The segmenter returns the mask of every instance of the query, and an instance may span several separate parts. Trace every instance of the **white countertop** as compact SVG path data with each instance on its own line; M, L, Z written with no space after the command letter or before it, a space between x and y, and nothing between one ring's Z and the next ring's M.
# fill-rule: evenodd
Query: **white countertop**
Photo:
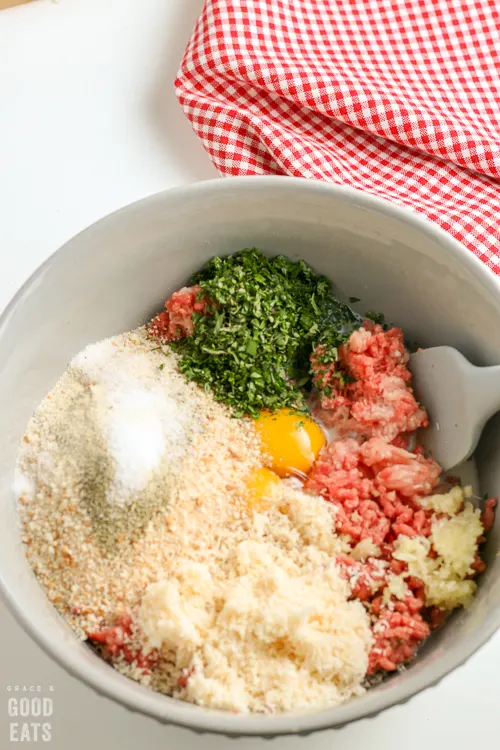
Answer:
M0 13L0 241L2 264L0 279L0 307L4 306L25 278L59 245L90 223L122 205L171 186L217 175L175 100L172 83L187 39L203 4L200 0L40 0ZM134 750L140 746L152 750L183 746L188 750L229 748L233 741L158 725L153 721L130 713L97 695L60 670L23 632L0 603L0 750L19 746L9 739L9 686L40 686L44 694L53 686L52 742L40 743L55 750ZM298 747L321 750L334 746L338 750L402 750L434 750L443 746L463 750L487 741L495 745L497 696L500 692L500 634L438 687L419 695L408 704L336 732L325 732L305 739L276 739L274 747ZM241 748L263 746L262 740L238 740Z

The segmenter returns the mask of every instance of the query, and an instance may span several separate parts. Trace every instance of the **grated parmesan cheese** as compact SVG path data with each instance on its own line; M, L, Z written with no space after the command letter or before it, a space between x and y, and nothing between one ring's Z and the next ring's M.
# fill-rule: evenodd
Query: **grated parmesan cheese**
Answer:
M371 642L368 616L360 602L348 601L349 591L329 553L334 548L336 537L317 521L312 512L316 499L295 491L286 506L289 513L288 524L302 515L299 535L303 545L293 561L278 542L287 536L274 527L272 515L266 530L255 518L248 539L241 540L211 574L208 564L195 566L187 560L179 560L169 578L148 587L139 610L139 622L151 648L171 649L189 677L179 695L199 704L234 711L283 711L305 706L336 705L350 697L361 693ZM320 540L320 547L309 546L308 539ZM304 503L305 513L297 512L301 498ZM276 516L277 525L283 524L285 516Z

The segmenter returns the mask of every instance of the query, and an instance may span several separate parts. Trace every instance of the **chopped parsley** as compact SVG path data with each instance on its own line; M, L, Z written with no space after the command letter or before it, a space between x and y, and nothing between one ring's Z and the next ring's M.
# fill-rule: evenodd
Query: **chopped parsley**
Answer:
M293 261L283 256L269 258L253 247L223 258L215 256L190 282L201 286L198 298L208 298L209 302L204 314L193 314L194 330L192 335L171 344L180 355L180 369L187 377L214 394L215 398L233 408L237 416L247 415L255 416L263 409L293 408L303 412L307 409L305 395L312 385L310 357L316 346L322 345L325 359L331 362L338 358L338 349L361 323L361 318L333 296L329 279L317 274L302 260Z
M367 311L364 317L370 320L374 323L379 325L384 326L386 325L385 321L385 317L384 314L373 311Z

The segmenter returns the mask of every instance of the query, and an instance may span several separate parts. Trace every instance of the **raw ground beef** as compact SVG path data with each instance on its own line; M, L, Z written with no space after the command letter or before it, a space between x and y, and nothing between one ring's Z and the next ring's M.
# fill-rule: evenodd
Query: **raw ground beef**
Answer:
M366 320L363 327L353 333L346 344L340 348L338 361L326 365L321 363L323 351L317 350L311 359L317 387L322 395L315 415L328 427L335 427L340 434L355 433L367 438L380 437L389 442L428 424L427 414L416 400L410 385L411 375L407 367L409 355L405 348L401 329L395 328L386 331L379 325ZM341 372L349 376L348 382L342 385L338 376Z
M441 471L440 466L433 460L386 443L380 438L372 438L363 443L351 438L345 438L329 444L323 451L306 484L307 489L323 496L337 506L337 528L339 532L350 535L354 543L370 537L376 545L390 545L399 534L413 536L430 534L431 512L422 510L417 497L430 494L438 485Z
M432 522L437 516L436 511L422 509L419 498L432 494L439 484L440 467L432 460L388 444L379 438L373 438L362 443L349 437L329 444L323 452L307 482L307 489L323 496L337 507L336 523L339 533L350 535L353 551L364 540L370 540L378 547L364 560L357 560L348 555L337 557L337 564L350 585L352 596L364 602L370 612L374 642L370 653L368 675L380 670L392 671L412 659L421 643L444 620L445 612L437 607L425 607L424 585L416 576L405 579L408 591L402 599L386 592L393 576L398 576L407 569L407 564L393 558L394 544L398 536L417 537L430 535ZM482 515L485 530L492 526L496 499L488 499ZM486 566L477 554L472 569L477 573L483 572Z
M194 313L205 313L208 301L207 297L198 299L201 290L201 286L183 287L172 295L165 303L166 311L158 314L152 321L150 327L151 333L158 338L167 341L177 340L192 334L194 325L192 318Z
M335 427L340 435L354 435L330 443L322 452L306 484L308 490L321 495L337 507L336 521L338 533L349 535L353 549L366 540L377 546L371 557L359 561L348 555L337 558L337 563L351 587L352 596L364 602L371 614L374 643L370 654L368 674L381 670L392 671L413 658L420 644L444 620L445 612L438 607L425 607L424 585L417 577L406 578L407 592L401 599L386 590L393 576L398 576L407 569L407 564L393 558L394 544L399 535L410 537L428 537L437 512L423 508L419 499L446 489L440 483L441 468L433 459L425 458L421 449L407 450L412 432L428 424L427 413L417 402L410 387L409 356L404 346L402 330L394 328L388 331L368 321L339 351L338 361L328 365L321 364L323 351L311 359L316 382L322 394L315 416L329 427ZM493 524L496 500L486 500L482 516L485 532ZM475 573L483 573L485 566L477 553L472 568ZM349 376L345 385L340 384L339 372Z
M393 601L396 610L392 611L387 607L381 608L376 623L372 629L374 640L374 644L369 655L368 675L372 674L379 670L384 670L388 672L396 670L399 666L412 660L422 642L430 633L430 627L418 611L412 614L407 602Z
M499 501L495 498L486 499L484 507L481 518L485 533L489 532L493 525L495 517L495 509Z
M127 613L120 616L115 624L98 631L90 632L87 635L90 641L98 645L102 648L102 655L107 659L111 661L118 658L122 658L127 662L135 665L145 673L148 673L156 658L156 654L153 652L146 654L142 651L142 647L136 642L137 634L136 629L131 615Z
M423 510L417 498L430 494L438 486L441 469L434 461L384 442L381 438L372 438L363 443L350 437L329 444L322 453L306 485L307 489L321 495L337 507L337 531L350 536L353 547L363 540L370 539L378 548L378 555L362 562L345 555L337 559L340 569L350 584L353 597L365 602L369 608L373 623L372 630L374 641L369 660L369 674L379 670L393 671L401 664L411 660L422 640L428 636L431 628L420 613L424 606L423 584L417 579L410 579L409 586L410 592L401 600L392 596L384 603L382 595L389 583L390 574L398 575L405 570L405 564L392 559L393 543L400 534L408 536L429 536L433 512Z

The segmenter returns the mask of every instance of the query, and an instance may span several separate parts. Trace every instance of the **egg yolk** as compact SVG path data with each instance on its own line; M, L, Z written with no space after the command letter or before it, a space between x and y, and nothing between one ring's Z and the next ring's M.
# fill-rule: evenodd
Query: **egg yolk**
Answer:
M271 458L272 462L271 468L281 477L286 477L291 475L304 476L310 471L319 453L326 443L326 439L323 432L317 423L308 417L288 409L281 409L276 412L263 411L255 421L255 425L260 435L264 449Z
M261 508L264 508L276 498L278 498L281 486L281 481L277 474L267 468L261 468L252 472L246 484L249 506L257 510Z

